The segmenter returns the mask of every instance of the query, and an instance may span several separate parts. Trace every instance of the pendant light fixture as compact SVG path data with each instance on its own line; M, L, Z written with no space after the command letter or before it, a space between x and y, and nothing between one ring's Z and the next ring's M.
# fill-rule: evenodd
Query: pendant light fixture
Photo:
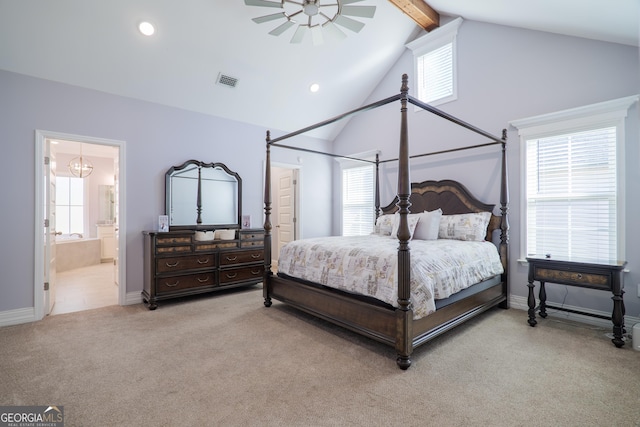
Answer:
M82 144L80 144L80 156L75 158L71 159L68 165L69 170L72 175L81 178L86 178L91 174L93 170L93 166L91 162L87 158L83 157L82 152Z

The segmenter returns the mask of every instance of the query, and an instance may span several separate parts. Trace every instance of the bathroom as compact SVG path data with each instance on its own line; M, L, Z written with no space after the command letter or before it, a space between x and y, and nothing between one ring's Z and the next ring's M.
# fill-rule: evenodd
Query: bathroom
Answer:
M58 314L118 304L118 292L115 273L117 238L116 202L114 189L115 163L118 153L118 147L69 141L51 140L51 150L55 159L56 181L56 246L55 251L56 257L55 304L50 314Z

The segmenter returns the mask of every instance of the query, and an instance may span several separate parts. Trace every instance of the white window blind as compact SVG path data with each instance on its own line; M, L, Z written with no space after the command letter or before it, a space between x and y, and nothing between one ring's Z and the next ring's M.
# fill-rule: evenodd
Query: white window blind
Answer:
M617 259L617 170L616 149L617 127L611 126L526 141L526 203L527 225L527 253L531 254L600 259Z
M353 236L370 234L373 229L375 221L374 190L374 167L371 165L361 166L342 169L342 234L345 236Z
M416 64L418 99L426 103L430 103L453 95L453 43L451 42L439 48L429 52L416 58Z
M458 30L463 21L462 18L457 18L452 21L407 44L408 48L412 50L414 58L414 82L415 96L421 101L435 106L443 103L452 101L457 98L456 79L456 41Z

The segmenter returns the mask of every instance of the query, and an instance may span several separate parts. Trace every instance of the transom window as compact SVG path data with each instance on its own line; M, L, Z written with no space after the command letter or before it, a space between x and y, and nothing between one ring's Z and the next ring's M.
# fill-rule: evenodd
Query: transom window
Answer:
M456 39L457 31L462 22L461 17L457 19L408 44L407 47L413 51L414 58L415 88L415 96L421 101L433 105L437 105L457 99L456 64Z

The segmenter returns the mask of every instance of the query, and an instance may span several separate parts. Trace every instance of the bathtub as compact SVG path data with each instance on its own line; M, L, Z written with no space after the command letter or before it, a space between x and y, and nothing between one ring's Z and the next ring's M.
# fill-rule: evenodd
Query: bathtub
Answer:
M69 238L60 238L56 239L56 271L61 272L91 265L100 264L101 260L101 240L97 238L79 238L71 237Z

